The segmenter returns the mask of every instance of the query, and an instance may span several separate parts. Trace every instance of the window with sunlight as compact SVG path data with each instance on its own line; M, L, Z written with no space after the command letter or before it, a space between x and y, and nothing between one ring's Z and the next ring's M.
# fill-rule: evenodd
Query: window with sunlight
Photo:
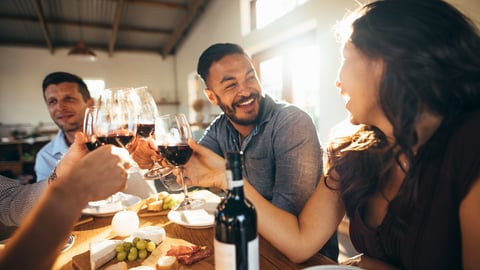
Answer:
M294 104L300 107L310 114L317 126L320 105L320 62L319 49L318 45L310 44L292 47L270 57L262 59L257 59L262 85L265 92L272 96Z
M251 15L254 19L252 22L252 29L260 29L286 14L297 7L308 1L309 0L251 0Z
M278 79L283 77L282 72L282 61L281 57L275 57L264 61L259 64L260 68L262 85L265 90L265 92L274 97L281 98L283 90L283 81Z
M86 84L93 99L94 97L95 101L101 91L104 90L105 86L105 81L102 79L84 79L84 81Z

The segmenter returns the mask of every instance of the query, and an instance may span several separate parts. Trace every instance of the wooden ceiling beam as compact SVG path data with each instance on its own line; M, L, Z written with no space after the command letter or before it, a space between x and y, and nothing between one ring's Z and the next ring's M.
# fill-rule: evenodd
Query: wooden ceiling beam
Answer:
M52 43L51 38L47 29L45 19L41 5L40 0L33 0L34 5L36 14L38 18L42 32L43 35L48 48L49 48L51 55L54 52Z
M45 24L47 24L67 26L84 27L102 29L109 30L113 29L111 24L90 23L86 22L79 23L78 21L72 21L52 18L52 19L45 20ZM119 31L141 32L146 33L171 35L174 31L171 29L147 28L143 27L131 26L127 26L119 26ZM0 15L0 20L4 19L7 20L14 20L28 22L38 23L38 17L19 16L5 15Z
M173 3L165 1L160 1L162 2L157 1L147 0L131 0L128 2L142 4L147 4L158 7L165 8L170 8L187 10L188 8L189 7L185 4Z
M203 2L203 0L195 0L189 7L187 13L183 19L178 25L174 31L170 39L169 39L167 43L162 50L162 54L164 57L169 54L170 54L172 50L175 46L186 28L187 28L192 20L198 12Z
M115 11L115 15L112 28L112 34L109 42L108 51L110 56L114 55L113 54L114 49L116 41L117 34L118 32L120 21L123 10L124 4L124 0L119 0L117 3L116 9Z

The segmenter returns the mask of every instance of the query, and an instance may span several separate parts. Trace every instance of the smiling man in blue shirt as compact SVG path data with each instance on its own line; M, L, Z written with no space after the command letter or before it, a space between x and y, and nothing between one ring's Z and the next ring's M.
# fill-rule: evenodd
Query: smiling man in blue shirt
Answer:
M239 45L228 43L219 43L211 46L204 51L199 59L197 71L203 80L206 87L204 91L207 97L212 104L220 107L223 113L213 121L199 141L199 143L221 156L231 151L243 152L244 177L268 200L273 204L293 214L298 215L320 179L322 172L322 149L312 119L307 113L295 106L287 103L278 101L269 96L264 94L256 72L249 57ZM322 250L322 253L336 260L338 255L338 242L335 234ZM211 179L191 179L201 186L213 186L225 188L223 182L211 183ZM186 175L188 176L189 167L187 162L186 169ZM191 173L196 168L190 168Z

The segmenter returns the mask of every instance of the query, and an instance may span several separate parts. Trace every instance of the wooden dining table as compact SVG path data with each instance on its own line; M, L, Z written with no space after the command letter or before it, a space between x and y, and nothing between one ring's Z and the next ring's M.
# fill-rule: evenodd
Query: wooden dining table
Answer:
M123 239L117 237L112 231L111 221L113 216L88 216L84 215L79 220L72 233L75 237L75 242L70 248L60 254L54 266L54 269L61 269L90 270L89 253L89 246L91 241L98 241L106 239ZM190 228L177 224L171 222L165 213L146 212L139 209L134 210L138 212L140 219L140 227L147 226L160 226L164 227L167 237L173 239L180 239L195 245L205 246L209 249L213 251L213 255L198 262L191 265L180 265L180 269L198 269L204 270L215 269L214 262L214 255L215 256L213 244L214 240L214 232L212 227L208 228ZM260 269L264 270L277 269L302 269L311 266L320 265L337 264L327 257L320 254L316 254L304 263L298 264L292 262L275 248L270 243L260 236L259 246L260 260Z

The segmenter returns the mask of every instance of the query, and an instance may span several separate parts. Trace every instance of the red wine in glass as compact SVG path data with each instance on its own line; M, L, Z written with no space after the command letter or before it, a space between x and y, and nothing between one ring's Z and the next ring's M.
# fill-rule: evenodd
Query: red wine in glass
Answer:
M116 135L100 136L97 138L101 145L107 144L111 144L116 146L125 148L133 139L135 137L132 135L118 135L114 134Z
M87 142L85 143L89 151L93 151L94 150L100 146L102 145L98 142L100 141L95 141L93 142Z
M144 137L142 138L147 138L151 136L154 133L155 129L155 125L154 123L148 124L139 124L141 123L137 124L137 136Z
M193 150L186 144L181 144L179 145L159 145L158 148L159 153L170 163L175 166L181 166L186 164L193 152Z

